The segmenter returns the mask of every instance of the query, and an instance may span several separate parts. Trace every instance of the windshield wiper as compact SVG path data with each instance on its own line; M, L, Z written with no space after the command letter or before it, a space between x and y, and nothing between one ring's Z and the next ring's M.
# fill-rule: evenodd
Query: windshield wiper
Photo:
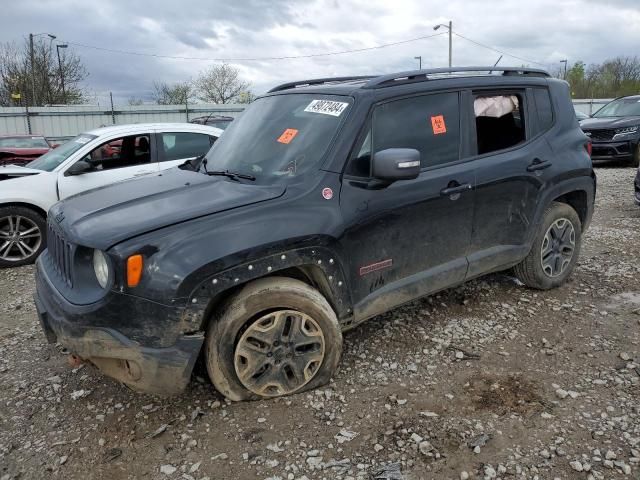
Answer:
M252 181L256 181L256 177L252 176L252 175L234 172L227 170L222 171L206 171L205 173L210 176L225 176L234 180L240 179L244 179Z

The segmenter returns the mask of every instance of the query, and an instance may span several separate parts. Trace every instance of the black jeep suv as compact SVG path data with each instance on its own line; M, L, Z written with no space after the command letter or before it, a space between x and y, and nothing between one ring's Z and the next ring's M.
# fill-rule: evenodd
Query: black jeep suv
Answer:
M591 117L580 121L581 127L593 143L592 159L596 161L601 160L620 160L628 163L637 168L640 164L640 95L617 98L604 106Z
M596 182L588 152L589 141L577 124L567 85L540 70L472 68L420 70L373 77L319 79L281 85L251 104L204 157L154 176L120 183L67 199L53 207L48 218L48 249L38 258L36 306L46 336L136 390L162 394L177 393L187 385L194 363L201 352L214 386L232 401L298 393L327 382L337 367L342 347L342 332L396 306L490 272L514 268L517 275L529 288L548 289L565 283L578 259L582 236L592 216Z

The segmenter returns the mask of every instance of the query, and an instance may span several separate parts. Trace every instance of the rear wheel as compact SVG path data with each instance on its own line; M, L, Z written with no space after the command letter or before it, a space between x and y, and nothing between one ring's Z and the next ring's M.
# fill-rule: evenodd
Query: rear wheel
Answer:
M528 287L544 290L557 287L563 284L571 274L578 259L581 242L581 222L575 210L567 204L554 202L546 209L539 232L535 238L530 252L523 262L514 267L515 275Z
M0 208L0 267L14 267L32 263L45 247L45 237L46 221L40 214L27 207L10 206Z
M252 282L227 302L220 315L212 319L207 332L205 347L206 362L209 375L216 389L231 400L238 401L283 396L315 388L328 382L337 367L342 348L342 333L335 314L325 298L316 290L301 281L282 277L271 277Z

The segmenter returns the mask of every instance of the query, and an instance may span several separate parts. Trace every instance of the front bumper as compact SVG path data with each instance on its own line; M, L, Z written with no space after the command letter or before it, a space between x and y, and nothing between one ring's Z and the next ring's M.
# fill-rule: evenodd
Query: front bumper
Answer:
M107 300L89 305L74 305L67 301L56 289L43 266L42 257L37 260L35 304L40 322L49 343L59 343L79 357L96 365L105 375L115 378L133 389L141 392L162 395L179 394L189 382L192 370L204 340L204 335L200 333L187 335L179 333L179 322L182 312L178 307L169 307L135 297L109 292ZM114 327L118 319L120 328ZM173 321L172 327L166 324Z
M592 142L592 155L591 157L593 161L615 160L626 161L631 161L638 145L637 141L629 140L624 141L598 142Z

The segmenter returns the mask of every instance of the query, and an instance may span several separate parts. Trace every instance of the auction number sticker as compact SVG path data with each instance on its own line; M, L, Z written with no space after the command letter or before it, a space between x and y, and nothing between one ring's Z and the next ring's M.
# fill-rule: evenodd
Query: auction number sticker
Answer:
M304 111L307 112L324 114L339 117L349 104L345 102L332 101L328 100L312 100L310 104L306 107Z
M438 116L433 116L431 117L431 121L433 133L434 135L446 133L447 132L444 117L443 115L436 115Z
M297 135L298 131L297 129L289 128L285 130L284 131L277 140L279 143L288 144L292 141L295 136Z

